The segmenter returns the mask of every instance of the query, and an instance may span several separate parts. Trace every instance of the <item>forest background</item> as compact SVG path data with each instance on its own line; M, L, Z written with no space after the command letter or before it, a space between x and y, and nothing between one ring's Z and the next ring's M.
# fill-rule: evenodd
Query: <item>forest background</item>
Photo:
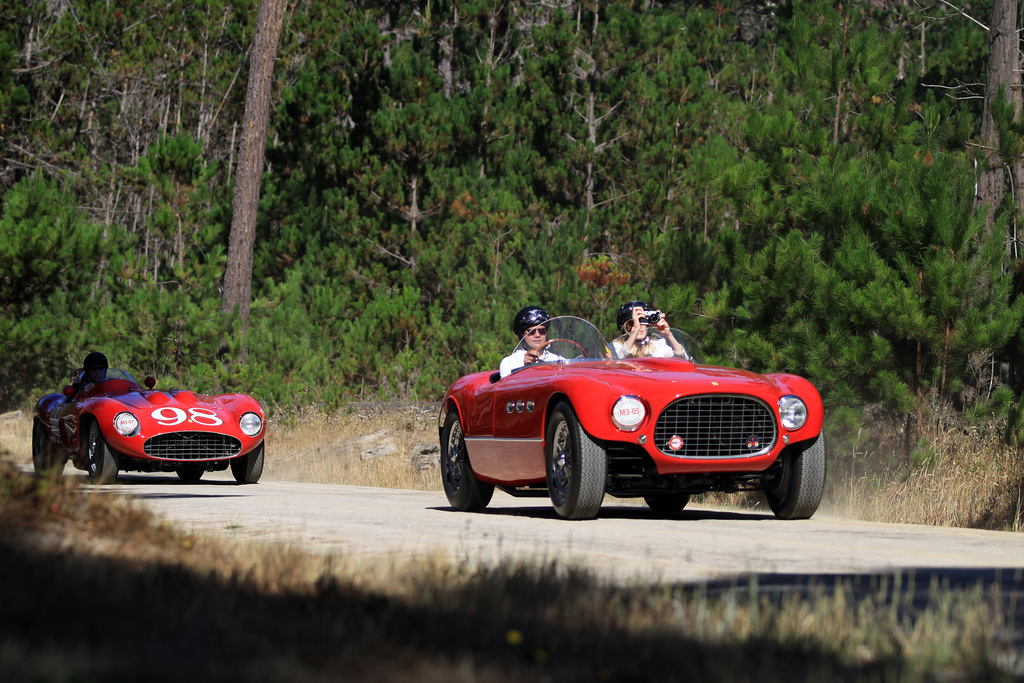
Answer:
M710 362L808 376L826 399L829 428L841 441L884 419L900 436L905 457L925 426L996 425L1010 443L1020 439L1024 305L1016 170L1024 157L1024 129L1013 107L984 98L993 2L829 2L525 0L290 2L278 46L254 255L253 298L248 320L221 311L233 185L258 0L155 1L0 0L0 410L23 408L62 386L89 349L104 350L114 366L203 392L246 391L274 410L358 400L439 400L448 384L463 373L494 368L515 344L510 318L524 304L591 320L610 337L619 304L638 297L667 312L670 323L699 339ZM986 203L978 184L990 169L1007 170L1005 200ZM995 123L994 145L984 134L984 114Z

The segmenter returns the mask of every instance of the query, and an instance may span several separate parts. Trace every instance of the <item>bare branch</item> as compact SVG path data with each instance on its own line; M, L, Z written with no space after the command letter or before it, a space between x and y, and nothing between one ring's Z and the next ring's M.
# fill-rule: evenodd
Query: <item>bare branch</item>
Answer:
M940 2L957 11L961 15L971 21L975 23L986 31L990 31L988 27L979 21L975 19L962 10L946 0L939 0Z

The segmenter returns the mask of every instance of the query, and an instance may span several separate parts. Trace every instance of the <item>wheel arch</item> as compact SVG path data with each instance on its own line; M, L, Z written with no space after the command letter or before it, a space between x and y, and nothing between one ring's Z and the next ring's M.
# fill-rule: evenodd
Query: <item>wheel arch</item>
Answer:
M98 423L98 418L92 413L84 413L79 417L78 424L78 445L80 453L85 453L87 448L87 443L89 432L93 423Z
M570 397L564 391L556 391L551 394L545 409L545 413L542 428L542 434L546 444L546 431L552 415L556 406L563 402L565 403L576 413L576 409Z
M455 411L459 418L460 422L464 424L464 418L460 404L455 396L447 396L443 401L438 416L438 422L437 426L439 440L443 434L445 421L450 412Z

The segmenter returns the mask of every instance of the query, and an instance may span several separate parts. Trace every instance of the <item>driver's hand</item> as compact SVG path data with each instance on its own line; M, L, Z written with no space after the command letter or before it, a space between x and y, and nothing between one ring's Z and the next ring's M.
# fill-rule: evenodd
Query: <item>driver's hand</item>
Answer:
M524 364L531 364L535 362L539 359L540 353L536 350L529 350L525 353L524 360Z

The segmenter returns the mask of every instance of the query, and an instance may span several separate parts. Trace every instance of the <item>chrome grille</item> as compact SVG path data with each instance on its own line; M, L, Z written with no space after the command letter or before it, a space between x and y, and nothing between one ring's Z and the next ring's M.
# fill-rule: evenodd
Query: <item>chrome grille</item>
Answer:
M241 450L241 442L232 436L206 432L177 432L154 436L144 443L144 452L151 457L166 460L186 461L215 460L237 456Z
M676 457L700 457L713 458L748 457L769 452L777 439L777 428L773 411L763 402L752 397L727 395L709 395L678 399L665 408L657 420L654 431L654 443L661 452Z

